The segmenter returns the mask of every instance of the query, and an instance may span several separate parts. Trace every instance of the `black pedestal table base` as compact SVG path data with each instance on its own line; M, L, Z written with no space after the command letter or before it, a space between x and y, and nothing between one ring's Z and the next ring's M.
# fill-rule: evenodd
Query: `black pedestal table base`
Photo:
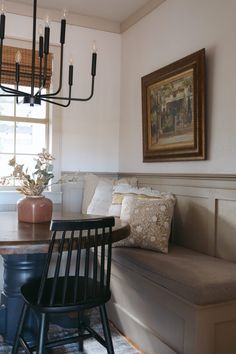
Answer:
M4 282L3 291L1 295L0 320L0 332L4 337L6 343L13 344L17 326L23 303L20 291L21 286L28 280L32 278L41 276L43 264L45 259L45 254L21 254L19 255L3 255L4 267ZM29 342L33 342L37 332L38 324L37 318L33 312L28 314L26 336Z

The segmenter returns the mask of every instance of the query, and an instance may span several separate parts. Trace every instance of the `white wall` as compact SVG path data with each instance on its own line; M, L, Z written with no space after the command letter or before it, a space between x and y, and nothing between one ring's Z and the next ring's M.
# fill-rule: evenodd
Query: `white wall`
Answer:
M166 0L163 4L121 35L72 26L68 26L65 50L65 82L67 82L67 63L72 56L75 64L74 91L80 95L87 95L90 88L91 42L96 39L98 50L98 64L94 98L86 103L72 103L70 108L61 110L62 120L61 157L61 168L65 171L91 170L95 171L114 172L119 171L126 172L213 173L236 173L236 164L234 158L236 147L235 133L236 129L234 94L235 94L234 79L236 75L236 47L235 43L236 23L235 19L236 7L236 0ZM207 139L208 161L146 163L142 163L142 127L141 104L141 77L204 47L206 48L207 70ZM31 39L31 18L8 14L6 32L8 36ZM51 23L52 43L58 43L60 28L59 23Z
M62 115L62 170L71 171L75 170L94 171L118 171L118 155L120 107L120 52L121 48L120 43L121 37L120 35L73 26L69 26L67 33L68 37L72 39L72 42L66 53L76 59L76 63L78 74L74 76L74 91L80 96L85 97L89 95L91 83L91 49L92 41L96 40L98 54L97 63L97 74L95 84L95 94L91 101L84 103L72 103L69 109L63 110ZM69 57L64 59L68 61Z
M235 153L236 149L236 112L235 108L236 48L235 36L236 32L236 0L166 0L161 6L148 15L122 35L122 62L120 144L120 159L119 168L121 172L195 173L236 173ZM207 75L207 139L208 161L147 163L142 163L142 126L141 103L141 77L200 49L206 47Z
M53 120L61 119L61 129L59 124L55 124L57 136L59 136L61 131L61 138L60 147L56 144L57 153L56 160L61 162L61 170L68 171L118 171L118 166L120 103L120 71L121 39L120 35L81 27L68 25L66 31L66 42L64 52L64 81L62 94L67 95L68 91L68 66L71 57L74 63L74 76L73 95L82 97L86 97L90 94L91 78L91 57L93 40L96 41L98 55L97 62L97 74L95 82L95 93L93 99L85 103L81 102L72 102L70 107L61 110L55 109L53 112ZM32 25L31 18L11 14L7 14L6 25L6 36L22 39L31 39L32 33ZM51 22L51 40L52 44L59 43L60 35L60 23Z

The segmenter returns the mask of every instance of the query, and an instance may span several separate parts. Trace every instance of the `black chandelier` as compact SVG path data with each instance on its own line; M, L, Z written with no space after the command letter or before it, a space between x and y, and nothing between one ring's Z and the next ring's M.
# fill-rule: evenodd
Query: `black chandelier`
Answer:
M63 49L65 41L66 23L65 17L61 19L60 48L60 65L59 88L53 93L42 94L41 91L45 88L47 68L47 63L49 51L50 33L50 27L45 25L44 32L44 37L41 33L39 36L39 48L38 52L39 58L39 86L37 91L35 94L35 71L36 49L36 32L37 0L34 0L33 11L33 23L32 46L32 68L31 89L29 93L19 90L20 78L20 67L19 52L16 60L15 79L16 89L5 86L1 84L2 68L3 42L5 35L5 15L3 11L0 17L0 88L4 93L0 94L0 97L16 97L18 103L19 98L23 97L23 103L27 103L33 106L36 104L41 104L41 101L43 101L63 107L68 107L72 101L87 101L91 99L94 93L94 84L96 73L96 68L97 54L95 48L92 54L91 77L92 75L91 90L90 95L86 98L78 98L72 97L73 73L73 64L70 62L69 69L68 85L69 87L68 97L64 97L58 96L62 88L63 68ZM67 101L64 103L56 102L57 100L62 101Z

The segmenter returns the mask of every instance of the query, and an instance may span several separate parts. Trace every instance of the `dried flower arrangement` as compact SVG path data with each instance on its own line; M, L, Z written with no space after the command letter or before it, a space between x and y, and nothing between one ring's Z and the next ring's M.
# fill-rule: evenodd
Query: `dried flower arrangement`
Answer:
M31 176L28 172L28 167L24 172L24 164L17 164L14 156L9 162L9 165L14 168L12 175L9 177L14 178L21 181L21 185L15 189L26 196L40 196L47 186L49 182L54 176L52 172L53 170L53 166L52 162L55 158L45 150L47 149L43 149L41 153L38 154L38 158L36 160L35 170Z

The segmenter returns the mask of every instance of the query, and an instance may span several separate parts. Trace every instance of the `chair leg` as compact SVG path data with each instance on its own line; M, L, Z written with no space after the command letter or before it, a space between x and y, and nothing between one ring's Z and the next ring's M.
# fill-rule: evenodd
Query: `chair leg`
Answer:
M28 307L26 303L24 303L20 317L17 329L15 338L13 347L11 353L12 354L16 354L17 352L18 347L19 343L20 336L22 332L23 327L25 318L27 311Z
M78 334L81 335L83 334L84 330L84 314L83 312L79 312L78 315ZM79 339L78 344L80 353L81 352L83 352L83 339Z
M45 354L44 346L45 344L45 336L46 332L45 328L46 320L46 314L44 313L41 314L40 324L39 341L37 350L37 354Z
M107 350L108 354L115 354L114 351L111 334L109 324L107 315L105 305L100 305L102 306L99 306L100 313L103 329L105 339L107 346Z

